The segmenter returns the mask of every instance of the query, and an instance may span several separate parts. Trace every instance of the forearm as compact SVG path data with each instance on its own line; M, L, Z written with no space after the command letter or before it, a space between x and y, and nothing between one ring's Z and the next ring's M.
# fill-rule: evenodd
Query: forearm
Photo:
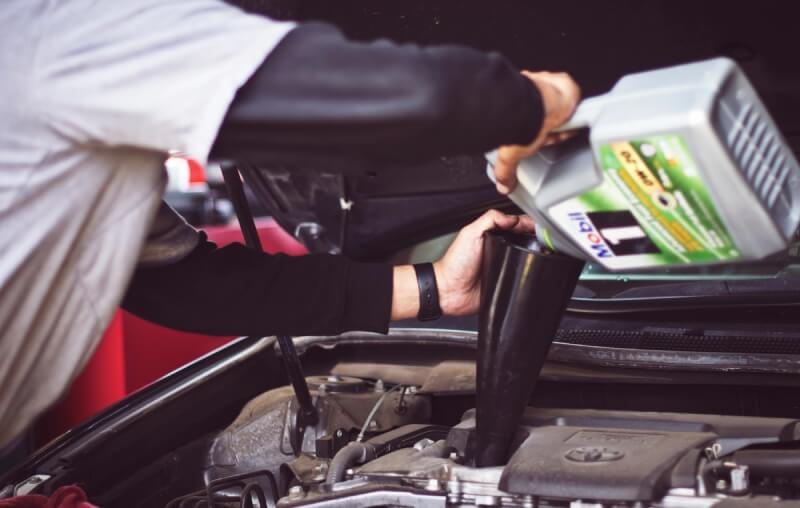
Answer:
M212 151L215 156L236 158L242 154L301 151L312 154L342 152L352 155L411 160L451 154L482 152L503 144L528 144L535 138L542 124L542 104L538 89L499 55L453 46L423 48L411 45L396 45L385 41L366 44L348 41L336 30L326 25L312 24L298 27L284 39L236 96L222 125Z
M401 265L394 267L393 274L393 283L391 313L391 320L395 321L397 320L410 319L416 316L419 310L419 293L414 269L412 265Z
M341 256L319 255L296 257L264 254L237 244L218 249L215 245L203 240L197 248L183 260L165 266L141 268L135 273L123 304L124 308L151 321L177 329L214 335L327 335L349 330L385 332L388 327L392 305L393 269L390 265L354 263Z

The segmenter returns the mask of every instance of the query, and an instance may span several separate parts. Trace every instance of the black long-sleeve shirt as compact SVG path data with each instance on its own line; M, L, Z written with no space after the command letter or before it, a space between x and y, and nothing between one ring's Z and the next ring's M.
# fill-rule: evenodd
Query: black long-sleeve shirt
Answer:
M383 159L423 160L435 156L487 151L502 144L530 144L542 126L543 110L539 90L501 56L456 46L422 47L381 41L370 43L351 42L332 26L315 23L300 26L288 34L237 94L221 126L211 156L237 159L275 151L326 154L344 153ZM357 263L338 256L322 255L294 258L262 254L238 245L218 249L203 237L193 252L179 262L165 266L138 269L122 306L143 317L174 328L213 334L331 334L350 329L386 331L390 315L392 287L391 265Z
M268 334L317 335L332 334L354 329L381 331L387 328L391 305L392 271L390 266L383 264L355 263L342 256L314 255L295 257L265 254L236 243L220 248L207 240L204 233L200 233L200 242L189 255L175 263L137 269L123 304L124 308L149 320L178 329L215 335L264 335Z
M542 124L542 104L538 89L502 56L457 46L424 47L379 41L365 44L349 41L334 27L320 23L309 23L290 32L238 93L222 125L211 154L235 158L244 153L279 150L353 153L380 158L402 158L406 160L422 160L436 156L483 152L504 144L526 144L533 141Z

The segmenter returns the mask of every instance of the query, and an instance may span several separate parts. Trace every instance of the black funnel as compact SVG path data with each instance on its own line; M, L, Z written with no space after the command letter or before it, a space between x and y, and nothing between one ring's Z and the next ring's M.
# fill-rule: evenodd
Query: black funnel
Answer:
M505 465L509 457L509 449L524 409L527 405L566 306L585 262L544 249L534 237L497 232L488 233L484 241L478 347L475 465L479 467Z

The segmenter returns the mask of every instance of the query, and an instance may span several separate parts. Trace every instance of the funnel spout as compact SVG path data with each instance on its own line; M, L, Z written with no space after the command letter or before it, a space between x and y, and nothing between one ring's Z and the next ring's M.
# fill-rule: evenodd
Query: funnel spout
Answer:
M485 237L484 245L478 344L476 430L475 464L479 467L504 465L509 457L510 447L523 412L529 400L565 308L585 262L544 249L533 237L492 231Z

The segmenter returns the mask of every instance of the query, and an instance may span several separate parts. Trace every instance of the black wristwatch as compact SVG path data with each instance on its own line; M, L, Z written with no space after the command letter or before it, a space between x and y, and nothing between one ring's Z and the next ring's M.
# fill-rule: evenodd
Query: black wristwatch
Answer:
M441 317L442 313L439 302L439 296L434 269L432 263L413 264L416 274L419 291L419 300L420 304L417 318L421 321L428 321L435 320Z

